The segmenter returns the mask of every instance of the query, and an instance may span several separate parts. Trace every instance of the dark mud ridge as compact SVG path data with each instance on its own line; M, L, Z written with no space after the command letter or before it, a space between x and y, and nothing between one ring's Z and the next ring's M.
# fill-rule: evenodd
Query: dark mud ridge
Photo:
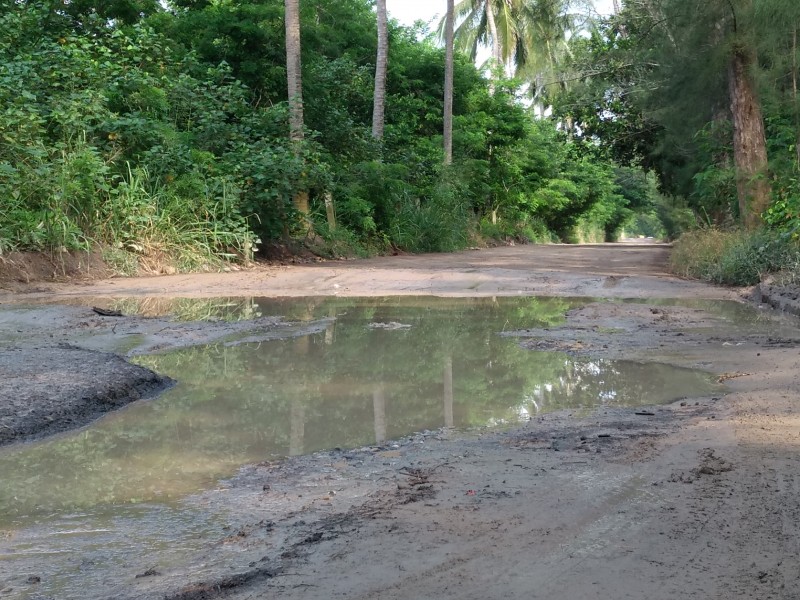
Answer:
M800 290L797 286L785 285L779 285L768 282L763 282L755 288L753 300L758 303L767 304L773 308L796 316L800 316Z
M149 370L129 363L118 355L64 346L41 348L20 348L0 349L0 445L38 438L82 426L110 411L134 401L152 396L172 385L173 381Z

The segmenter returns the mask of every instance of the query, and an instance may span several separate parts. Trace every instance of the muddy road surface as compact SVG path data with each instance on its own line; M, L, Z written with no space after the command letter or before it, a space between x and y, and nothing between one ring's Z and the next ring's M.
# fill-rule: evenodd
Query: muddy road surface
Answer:
M91 598L486 599L573 598L800 598L800 332L796 319L741 300L748 291L722 289L670 277L665 270L669 249L661 245L515 247L452 254L289 265L233 273L69 283L0 282L0 368L14 373L29 406L57 398L48 375L60 352L136 362L132 375L155 373L178 383L156 399L129 397L130 405L69 433L26 442L21 434L0 450L0 599ZM0 386L0 406L12 416L20 414L21 395ZM85 390L54 386L72 399L101 384L90 376L99 366L85 362ZM91 307L120 311L123 317L99 316ZM28 366L15 371L14 354Z

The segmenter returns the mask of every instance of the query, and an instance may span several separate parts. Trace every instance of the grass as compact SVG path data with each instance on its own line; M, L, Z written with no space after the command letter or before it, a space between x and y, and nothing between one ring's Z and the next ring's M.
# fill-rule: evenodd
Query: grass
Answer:
M680 276L698 279L718 284L736 286L746 286L758 284L766 275L780 273L787 275L797 274L800 263L800 246L788 237L768 230L755 231L703 229L684 234L675 244L671 259L671 271Z

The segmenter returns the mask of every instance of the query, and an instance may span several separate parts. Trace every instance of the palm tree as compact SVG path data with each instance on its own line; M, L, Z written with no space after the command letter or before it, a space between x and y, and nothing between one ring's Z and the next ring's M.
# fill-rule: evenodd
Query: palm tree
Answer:
M585 15L589 10L579 11L572 10L586 4L578 0L538 0L525 4L519 19L525 25L520 27L522 38L519 44L525 48L525 60L518 70L518 74L531 82L534 102L539 104L565 90L564 75L564 64L570 56L569 39L581 30L585 25Z
M444 157L444 163L446 166L452 164L453 120L454 56L454 0L447 0L447 10L445 18L445 69L443 131Z
M524 50L518 45L521 38L517 29L518 23L517 17L525 0L461 0L454 7L454 17L458 24L455 30L455 43L459 51L466 53L472 60L476 59L479 47L483 46L491 48L494 67L503 67L506 72L510 64L524 62ZM444 19L440 25L440 37L443 33Z
M382 140L384 132L384 123L386 88L388 53L388 33L386 0L377 0L376 6L377 10L377 36L378 40L375 81L372 134L375 139Z
M455 17L458 24L455 30L456 47L475 60L480 46L491 47L494 66L501 66L507 74L513 72L532 82L535 99L563 88L558 82L561 67L569 52L568 39L584 26L580 13L589 14L587 0L461 0L455 7ZM549 88L551 80L556 82L555 88ZM440 36L444 25L443 21L440 27Z
M288 90L290 131L290 139L293 143L297 152L304 138L304 125L302 87L299 4L299 0L285 0L285 18ZM302 214L309 214L308 191L297 191L294 196L294 203L297 210Z

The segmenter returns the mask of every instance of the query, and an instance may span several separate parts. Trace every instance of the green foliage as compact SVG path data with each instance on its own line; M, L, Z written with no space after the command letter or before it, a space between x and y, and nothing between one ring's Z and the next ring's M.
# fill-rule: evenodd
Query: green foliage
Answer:
M0 0L0 106L0 250L72 250L98 243L121 271L168 269L208 268L227 260L247 260L259 243L305 233L291 200L298 189L309 190L313 222L324 254L382 252L392 247L414 251L451 250L465 247L482 223L483 233L516 240L576 239L576 227L591 227L611 240L632 211L643 207L623 195L610 157L592 153L557 130L552 121L535 119L518 101L518 82L488 82L465 56L457 57L455 69L455 167L442 171L443 50L430 41L418 41L416 31L391 25L385 137L380 144L370 136L376 42L372 6L368 0L313 0L302 4L304 87L307 133L301 147L289 144L283 16L284 3L279 0L209 2L177 1L169 11L153 0L127 0L117 3L82 0L67 3ZM324 197L333 196L338 228L326 228Z
M704 229L683 235L675 244L671 260L673 272L685 277L692 277L720 284L738 286L755 285L764 275L796 267L800 258L800 246L786 237L764 230L753 232L734 230L725 232L715 229Z
M638 237L651 238L655 240L662 240L667 237L666 228L656 212L654 211L647 213L643 213L636 215L632 221L626 227L625 232L631 237Z
M472 225L467 204L465 203L464 185L454 176L446 177L434 191L431 198L420 206L405 205L398 215L389 233L390 240L399 247L415 252L446 252L461 249L467 246Z
M591 143L597 154L657 173L661 192L671 197L684 198L699 220L707 225L728 226L740 219L730 97L731 57L759 57L748 70L755 98L759 100L766 130L773 204L761 218L776 230L792 233L797 231L798 188L800 113L797 97L800 57L796 35L800 4L787 0L714 0L698 3L669 0L661 2L626 2L621 13L599 23L592 36L572 40L573 58L571 68L578 82L557 103L554 114L560 119L577 124L576 137Z
M249 258L257 243L240 213L241 202L234 196L242 188L213 163L224 156L224 140L241 137L241 130L229 125L230 114L248 107L240 85L230 80L224 68L207 69L202 80L185 73L199 68L191 58L175 59L161 37L142 25L135 26L130 35L119 29L89 37L67 32L56 40L34 36L31 28L48 15L22 5L3 17L4 24L17 35L18 45L3 46L0 67L0 98L9 109L0 116L3 134L0 149L0 196L8 199L0 216L0 232L7 248L50 250L85 248L90 238L139 255L151 270L160 258L178 268L197 268L222 259Z
M795 240L800 239L800 148L800 128L795 121L787 117L774 117L767 120L768 141L773 172L773 202L764 215L764 221L775 230L786 234Z

